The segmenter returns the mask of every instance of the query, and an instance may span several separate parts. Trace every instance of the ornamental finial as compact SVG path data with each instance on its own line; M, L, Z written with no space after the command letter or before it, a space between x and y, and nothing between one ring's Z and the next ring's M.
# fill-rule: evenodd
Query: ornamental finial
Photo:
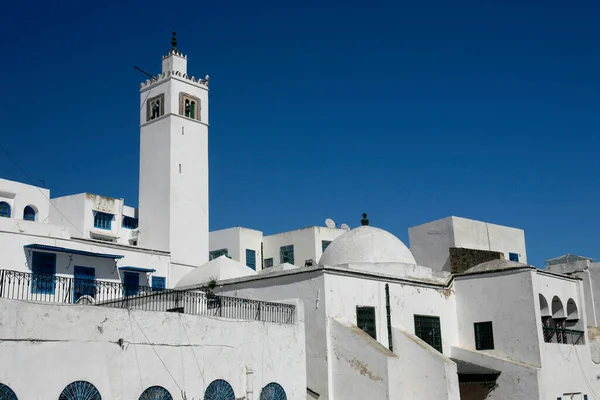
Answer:
M361 220L361 225L364 226L368 226L369 224L369 219L367 218L367 214L365 213L362 214L363 218Z
M176 32L175 29L172 33L172 41L171 39L172 50L178 51L177 50L177 43Z

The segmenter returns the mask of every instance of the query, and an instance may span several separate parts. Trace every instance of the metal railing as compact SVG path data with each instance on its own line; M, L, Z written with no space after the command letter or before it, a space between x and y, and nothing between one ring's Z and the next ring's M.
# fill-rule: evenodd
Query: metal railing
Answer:
M84 277L61 277L50 274L36 274L7 270L0 270L0 298L38 302L46 302L68 304L93 304L97 306L153 311L181 312L188 314L287 324L295 324L296 307L292 304L276 303L215 295L210 293L182 291L170 289L159 289L145 286L127 285L122 283L97 280Z
M580 345L584 344L583 331L566 329L547 327L543 327L543 335L545 343L554 343L567 344Z

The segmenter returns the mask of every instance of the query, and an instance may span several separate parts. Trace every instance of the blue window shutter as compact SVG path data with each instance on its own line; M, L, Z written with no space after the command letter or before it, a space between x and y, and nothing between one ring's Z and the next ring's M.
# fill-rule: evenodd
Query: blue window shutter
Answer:
M510 261L519 262L519 254L515 253L509 253L509 259Z
M254 270L256 270L256 253L255 251L250 249L246 249L246 265Z
M133 295L137 295L139 292L139 274L130 272L124 272L123 277L123 286L125 296Z
M0 202L0 217L5 217L10 218L11 216L11 208L9 204L5 202Z
M152 278L152 288L156 290L164 290L166 287L166 277L154 276Z
M54 294L55 284L56 258L56 254L52 253L38 252L32 252L32 272L31 291L32 293L47 294Z

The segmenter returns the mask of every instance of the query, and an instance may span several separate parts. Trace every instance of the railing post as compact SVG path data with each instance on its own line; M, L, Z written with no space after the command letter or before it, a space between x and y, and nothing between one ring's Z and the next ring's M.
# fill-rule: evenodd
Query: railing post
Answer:
M4 287L4 282L6 270L2 270L0 276L0 298L3 297Z

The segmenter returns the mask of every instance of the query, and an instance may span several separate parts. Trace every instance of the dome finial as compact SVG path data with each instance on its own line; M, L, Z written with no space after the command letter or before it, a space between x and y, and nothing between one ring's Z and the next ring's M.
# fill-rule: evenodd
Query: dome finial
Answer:
M177 43L176 32L177 31L173 30L172 35L171 46L172 44L172 50L177 50Z
M368 214L364 213L362 215L363 218L361 220L361 225L364 226L368 226L369 224L369 218L368 220L367 215Z

